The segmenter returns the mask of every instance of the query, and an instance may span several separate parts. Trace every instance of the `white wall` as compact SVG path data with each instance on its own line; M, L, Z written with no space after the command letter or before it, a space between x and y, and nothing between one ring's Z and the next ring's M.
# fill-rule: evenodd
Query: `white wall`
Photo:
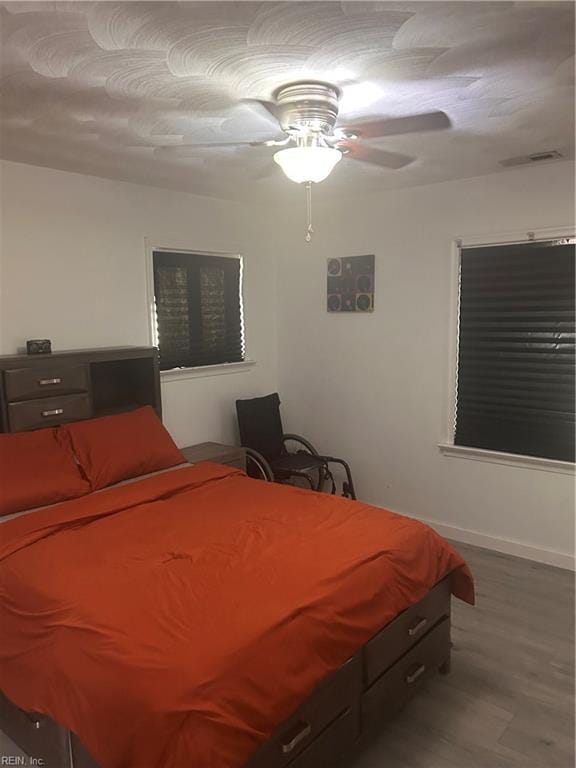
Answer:
M147 236L153 244L220 252L241 252L244 256L244 288L248 353L258 364L246 372L163 383L164 421L180 446L212 439L227 441L235 439L235 398L263 394L276 388L275 329L275 264L265 246L265 234L256 229L254 212L248 206L15 163L5 162L0 165L1 202L0 265L0 354L13 354L30 338L52 338L54 349L149 344L144 240Z
M448 371L450 320L451 240L465 234L485 234L488 242L494 233L566 225L574 220L573 164L561 163L478 178L337 201L323 199L322 186L314 190L315 238L311 247L304 244L301 206L284 214L279 242L279 382L286 428L306 434L323 450L349 458L361 498L394 510L439 523L439 530L453 537L566 566L573 548L574 485L571 476L441 456L436 445L447 437L445 414L449 399ZM375 313L362 315L328 314L325 309L326 257L376 253Z

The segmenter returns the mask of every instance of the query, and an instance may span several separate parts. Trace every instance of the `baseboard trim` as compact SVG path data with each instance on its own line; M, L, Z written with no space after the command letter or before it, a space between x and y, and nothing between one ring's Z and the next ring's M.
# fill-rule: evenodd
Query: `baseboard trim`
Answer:
M572 571L576 570L574 556L553 550L531 546L517 541L495 537L478 532L449 525L433 520L418 517L420 521L427 524L444 537L460 542L538 562Z

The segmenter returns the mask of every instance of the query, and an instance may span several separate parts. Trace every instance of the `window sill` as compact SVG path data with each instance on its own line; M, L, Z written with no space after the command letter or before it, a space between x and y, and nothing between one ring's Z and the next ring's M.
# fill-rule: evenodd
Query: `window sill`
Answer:
M208 377L246 372L256 365L256 361L252 360L246 360L241 362L227 363L189 368L185 368L162 371L160 373L161 383L181 380Z
M575 475L576 464L564 461L506 453L456 445L447 443L440 443L438 447L441 453L449 457L482 461L490 463L512 466L521 468L545 471L562 474Z

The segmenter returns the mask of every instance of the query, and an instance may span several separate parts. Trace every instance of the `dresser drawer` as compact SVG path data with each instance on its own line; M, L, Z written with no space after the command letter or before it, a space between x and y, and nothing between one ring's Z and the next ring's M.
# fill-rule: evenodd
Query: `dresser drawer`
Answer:
M10 403L8 407L8 418L11 431L19 431L54 426L70 420L79 420L91 417L91 404L89 394L67 395Z
M39 398L68 393L88 391L88 370L86 365L64 365L48 364L44 366L8 370L4 372L6 396L7 402Z
M385 673L375 681L362 697L361 713L363 729L384 721L392 715L411 699L416 690L448 659L450 651L450 619L444 619L401 659Z
M367 687L409 649L413 646L441 619L450 615L450 580L448 576L436 585L422 600L404 611L368 643L365 648L365 686Z
M350 660L318 687L313 695L286 721L280 726L257 752L247 764L246 768L264 768L271 765L278 767L291 764L299 754L312 745L321 734L345 712L356 711L355 704L358 696L361 667L359 657L355 657ZM356 718L351 713L345 729L351 728L355 737ZM315 765L306 761L302 766ZM297 759L293 766L301 766Z

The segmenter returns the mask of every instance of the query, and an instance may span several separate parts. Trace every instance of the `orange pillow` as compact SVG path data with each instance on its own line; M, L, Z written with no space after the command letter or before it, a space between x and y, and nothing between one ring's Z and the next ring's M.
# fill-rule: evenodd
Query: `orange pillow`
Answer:
M56 429L43 429L38 431L0 434L0 516L54 503L81 496L90 492L90 486L83 477L72 453L57 442Z
M69 442L93 490L101 489L120 481L158 470L168 468L185 462L185 458L175 444L152 407L147 406L125 413L66 424L59 428L59 436L61 440Z

